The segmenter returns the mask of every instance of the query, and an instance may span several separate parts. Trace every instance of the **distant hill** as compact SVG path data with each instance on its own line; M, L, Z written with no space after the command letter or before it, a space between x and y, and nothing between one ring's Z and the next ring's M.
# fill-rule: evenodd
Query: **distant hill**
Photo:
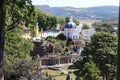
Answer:
M47 5L35 5L36 8L38 8L47 13L55 15L55 16L64 17L69 16L67 15L72 14L75 18L80 19L97 19L101 20L106 19L114 19L118 18L119 7L115 6L101 6L95 7L81 8L67 7L51 7Z

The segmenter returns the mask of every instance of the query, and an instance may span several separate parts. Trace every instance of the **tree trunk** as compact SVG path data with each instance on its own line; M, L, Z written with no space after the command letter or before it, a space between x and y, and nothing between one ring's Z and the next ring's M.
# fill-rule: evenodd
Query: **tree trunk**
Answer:
M106 80L106 76L107 75L103 74L103 80Z
M5 7L6 9L5 4L5 0L0 0L0 80L4 80L3 74L4 76L3 71L3 54L4 44L4 40L5 26Z
M103 80L109 80L109 74L107 73L105 74L103 74Z
M120 43L120 5L119 8L119 17L118 21L119 19L118 32L118 52L117 57L118 55L117 64L117 80L120 80L120 45L119 47ZM119 2L119 4L120 4L120 3Z
M106 80L109 80L109 75L110 74L106 73Z

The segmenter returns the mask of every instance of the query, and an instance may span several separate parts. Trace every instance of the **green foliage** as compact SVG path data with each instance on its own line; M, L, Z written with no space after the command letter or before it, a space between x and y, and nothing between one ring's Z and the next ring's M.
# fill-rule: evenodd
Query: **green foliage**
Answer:
M110 77L111 74L115 74L116 68L116 64L117 66L116 62L117 56L116 57L117 53L117 41L118 41L116 36L112 34L103 32L99 32L93 35L91 41L92 39L92 47L91 52L92 52L91 54L93 57L94 62L98 65L99 69L101 70L103 74L106 74L106 76ZM114 66L114 70L113 68Z
M23 32L24 31L18 28L15 28L10 31L7 31L5 37L5 47L4 54L5 52L4 57L4 68L5 80L33 80L31 79L37 80L37 78L40 78L41 74L37 74L40 72L38 71L37 70L39 65L38 64L35 60L33 61L32 61L30 56L30 52L33 48L33 45L31 41L29 40L25 40L25 39L21 37L21 35Z
M82 67L82 71L81 69L79 75L78 79L81 80L102 80L100 77L100 70L96 67L95 62L94 64L91 60L90 62L87 62L85 63L83 69Z
M85 62L90 62L90 61L95 63L101 72L101 74L102 76L107 78L107 80L112 79L114 79L116 75L116 69L117 65L116 67L117 63L116 65L117 60L116 62L117 56L117 41L118 41L116 36L112 34L104 32L98 32L94 34L91 38L91 43L90 45L86 45L86 47L84 47L84 50L82 52L83 59L80 64L83 66L85 66L83 65L87 63ZM81 80L87 80L85 79L81 77L80 76ZM82 71L81 74L83 73Z
M55 43L57 42L61 44L60 45L64 48L66 46L66 42L59 39L61 39L59 36L57 37L48 36L46 39L47 40L50 42ZM60 36L64 37L63 33L62 35L61 33Z
M56 41L55 37L51 36L49 36L45 39L48 40L50 42L55 43Z
M20 59L22 60L16 60L16 62L12 64L7 64L6 62L4 66L5 80L39 80L37 79L43 80L47 80L45 78L49 77L44 74L46 73L42 73L40 72L39 63L39 59L32 61L34 60L29 60L31 61Z
M66 23L69 22L69 17L66 17L65 20Z
M82 56L86 56L90 55L91 51L91 46L88 46L86 45L83 50L81 54Z
M32 72L36 72L35 71L37 67L35 66L37 66L33 61L21 60L18 61L17 59L16 62L12 64L5 63L4 67L5 79L6 80L21 80L21 78L27 79L31 79L34 73Z
M34 21L36 17L36 13L33 5L32 4L31 0L7 0L7 5L6 8L7 6L6 10L7 8L6 13L7 18L6 16L6 22L7 30L10 30L16 27L17 27L18 24L25 24L27 26L32 23L34 22L36 21Z
M66 36L63 35L65 34L59 34L56 38L56 39L61 40L66 40Z
M65 24L65 19L63 18L58 17L57 19L59 24Z
M36 73L34 73L36 69L37 66L33 64L35 63L31 61L30 52L33 48L33 43L29 40L24 39L21 35L24 33L22 29L23 29L23 26L28 27L33 29L30 30L33 30L34 24L37 20L38 15L40 12L37 8L36 10L32 4L31 0L7 0L6 11L6 31L7 29L5 36L5 40L4 57L4 66L5 80L32 80L30 79L38 80L33 78Z
M78 25L80 24L79 20L78 20L74 18L73 17L73 22L75 22L77 26Z
M83 24L82 29L89 29L90 28L87 24Z
M58 22L57 17L43 13L40 13L38 17L38 21L40 29L41 28L43 28L44 31L47 30L51 29L56 27L56 25Z
M30 51L33 49L33 45L31 41L29 40L25 40L25 39L21 37L21 35L23 32L23 30L18 28L15 28L10 31L6 31L5 40L4 56L4 68L5 80L22 80L19 78L23 78L28 79L32 77L33 75L32 71L33 72L35 70L36 66L34 66L34 62L30 61L31 59L30 55Z
M25 40L25 39L21 37L22 30L17 28L16 28L11 31L7 31L5 37L5 48L4 52L5 54L5 58L8 63L14 63L17 58L18 60L21 59L30 59L30 55L29 54L32 49L33 49L33 45L31 41L29 40Z
M41 12L40 10L35 8L33 12L33 15L30 16L28 21L26 22L26 26L29 27L32 34L34 33L34 28L36 24L37 20L38 17Z
M66 46L67 45L68 47L72 42L73 44L73 40L70 38L68 38Z
M98 22L94 23L93 25L95 28L97 32L101 32L102 31L107 32L111 32L109 33L115 32L115 31L112 25L107 23L96 23Z
M66 41L61 40L51 36L50 36L45 39L50 42L51 42L51 48L53 49L52 52L53 53L57 55L67 55L72 54L72 48L66 48ZM70 38L70 40L71 40L71 39Z
M80 23L77 19L73 18L73 23L74 21L76 25L80 25L78 24ZM69 17L66 17L65 20L66 23L69 22Z

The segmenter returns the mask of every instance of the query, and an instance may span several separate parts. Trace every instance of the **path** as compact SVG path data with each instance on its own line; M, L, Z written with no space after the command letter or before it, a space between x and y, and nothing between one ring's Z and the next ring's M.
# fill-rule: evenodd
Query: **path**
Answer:
M65 70L60 68L59 70L65 74L67 74L69 73Z

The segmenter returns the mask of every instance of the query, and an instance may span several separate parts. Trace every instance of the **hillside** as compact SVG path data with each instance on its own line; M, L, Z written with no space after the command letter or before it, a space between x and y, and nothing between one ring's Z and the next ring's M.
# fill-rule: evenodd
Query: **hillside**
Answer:
M67 15L72 14L75 18L80 19L99 19L100 20L112 18L113 19L118 18L119 7L115 6L101 6L95 7L81 8L67 7L51 7L47 5L35 5L36 8L38 8L47 13L55 15L55 16L64 17L69 16Z

